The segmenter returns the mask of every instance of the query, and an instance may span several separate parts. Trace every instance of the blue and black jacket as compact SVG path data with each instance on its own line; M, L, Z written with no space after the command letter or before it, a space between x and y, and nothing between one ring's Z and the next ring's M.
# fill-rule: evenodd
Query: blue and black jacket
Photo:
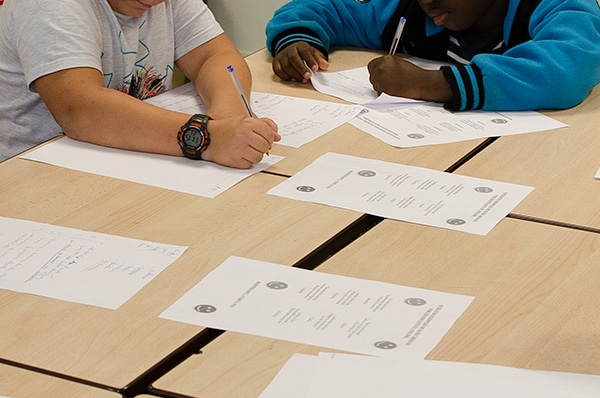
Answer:
M478 54L466 65L443 66L442 70L452 89L455 98L445 106L452 110L467 110L471 109L502 110L565 109L580 103L600 81L600 8L595 0L509 0L509 8L505 18L503 36L507 49L503 54ZM405 16L407 21L401 39L402 51L415 56L438 61L448 61L447 54L449 31L434 24L415 0L293 0L275 12L266 29L268 49L273 56L293 42L306 41L326 54L335 47L354 47L381 50L388 49L400 17Z

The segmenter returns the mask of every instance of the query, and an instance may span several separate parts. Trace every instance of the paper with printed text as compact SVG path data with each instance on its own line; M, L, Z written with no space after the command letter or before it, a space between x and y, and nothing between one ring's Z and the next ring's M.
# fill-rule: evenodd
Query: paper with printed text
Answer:
M473 298L394 284L335 275L237 257L230 257L161 314L161 318L213 328L227 330L377 356L424 358L470 304Z

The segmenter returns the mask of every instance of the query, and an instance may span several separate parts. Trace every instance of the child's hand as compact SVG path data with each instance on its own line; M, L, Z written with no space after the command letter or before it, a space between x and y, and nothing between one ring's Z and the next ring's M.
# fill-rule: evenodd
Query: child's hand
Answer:
M210 134L210 143L207 149L202 153L202 159L235 168L250 168L253 164L258 163L262 160L264 154L270 149L273 142L279 141L281 137L277 131L277 125L273 120L266 118L252 118L248 116L236 116L223 119L209 121L207 127Z
M368 65L368 69L370 74L370 80L374 89L380 94L383 92L389 95L393 96L409 98L421 100L441 102L448 102L452 100L452 92L443 74L440 70L425 70L397 56L386 55L372 60Z
M278 53L273 59L272 64L274 73L284 81L296 81L304 83L308 83L311 76L311 72L315 72L321 69L327 69L329 64L325 57L321 52L305 42L302 41L291 44Z

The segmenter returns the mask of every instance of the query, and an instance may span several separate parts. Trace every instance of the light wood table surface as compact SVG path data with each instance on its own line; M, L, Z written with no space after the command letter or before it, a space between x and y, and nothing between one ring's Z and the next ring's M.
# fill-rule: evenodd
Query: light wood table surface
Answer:
M600 167L600 86L597 86L583 103L574 108L566 110L541 112L570 126L569 127L548 131L501 137L455 172L460 174L532 186L536 188L513 211L513 213L592 228L600 231L600 180L593 178Z
M116 311L69 303L0 289L0 358L120 389L195 336L202 328L159 319L159 314L231 254L288 265L294 264L360 217L356 212L264 195L285 177L261 173L246 179L214 200L50 166L14 158L0 164L0 215L134 238L190 246L184 255ZM592 315L600 303L594 266L600 259L600 234L506 218L486 237L385 220L316 270L476 296L475 302L431 354L431 358L600 374L598 360L600 348L596 332L600 324ZM321 348L227 332L203 348L202 354L190 358L154 384L155 388L198 397L257 397L293 352L317 353ZM527 182L536 175L525 171L534 164L544 171L546 158L526 148L528 140L557 153L567 152L589 167L594 142L588 127L580 128L598 113L598 87L592 98L576 109L547 114L572 125L569 134L585 136L587 144L571 144L560 135L563 130L502 137L458 170L462 174L536 186L530 201L519 206L515 212L590 225L600 218L592 206L573 212L579 217L569 218L544 206L557 175L539 177L538 186ZM324 153L330 151L444 170L485 140L407 149L393 148L347 124L298 149L274 145L273 152L287 157L268 171L290 176ZM255 79L254 90L310 98L325 99L309 86L282 84L273 78L267 53L263 51L248 57ZM331 54L332 70L362 65L375 54L343 50ZM552 170L558 173L566 193L578 174L562 174L557 161ZM569 209L570 202L551 200L559 210ZM581 199L594 189L592 185L576 195ZM519 154L507 163L505 153ZM497 167L487 165L487 161L499 163ZM516 171L502 165L515 164ZM485 162L480 156L491 154Z
M69 381L43 374L11 366L0 364L0 396L4 396L12 398L40 398L44 397L77 398L119 398L120 394L78 383Z
M307 166L324 153L333 152L355 156L429 168L444 171L484 141L484 139L473 140L462 142L410 148L396 148L347 123L298 148L288 147L275 143L271 153L284 156L285 159L270 167L269 171L290 176ZM263 49L245 58L253 74L253 91L333 102L346 103L342 100L320 93L313 88L311 84L282 82L271 70L271 59L267 51ZM330 57L330 71L339 71L364 66L372 59L382 54L371 51L346 49L331 52Z
M473 303L427 358L432 359L494 364L535 369L600 374L600 341L597 337L600 329L600 318L594 315L600 303L598 288L600 281L597 265L600 261L600 234L520 220L505 218L486 236L476 236L386 220L323 265L318 270L459 294L475 296Z
M121 388L197 334L202 328L160 319L158 315L228 257L234 255L289 265L293 264L358 218L360 214L341 209L294 201L265 194L269 189L283 181L284 177L260 173L250 177L213 199L205 198L13 158L0 164L0 216L17 218L156 242L190 246L184 254L117 310L110 310L0 289L0 358L117 388Z
M476 297L471 305L427 358L432 359L494 364L534 369L600 374L600 342L598 335L600 320L595 314L600 304L598 264L600 260L600 234L506 218L485 237L390 220L385 220L313 271L381 281ZM154 384L154 388L195 397L210 398L230 396L251 398L259 395L294 352L313 354L328 349L226 331L202 350L202 354L190 358Z

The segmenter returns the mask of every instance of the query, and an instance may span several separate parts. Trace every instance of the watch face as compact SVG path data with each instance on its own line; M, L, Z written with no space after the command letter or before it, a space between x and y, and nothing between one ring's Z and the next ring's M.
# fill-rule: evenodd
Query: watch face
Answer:
M201 155L207 148L210 143L210 135L207 129L207 121L212 120L209 116L197 114L192 116L188 122L181 127L177 135L177 139L185 157L197 160L202 160Z
M203 140L203 136L202 136L201 132L196 129L192 129L190 128L185 132L183 136L183 140L186 146L194 147L195 148L199 147Z

